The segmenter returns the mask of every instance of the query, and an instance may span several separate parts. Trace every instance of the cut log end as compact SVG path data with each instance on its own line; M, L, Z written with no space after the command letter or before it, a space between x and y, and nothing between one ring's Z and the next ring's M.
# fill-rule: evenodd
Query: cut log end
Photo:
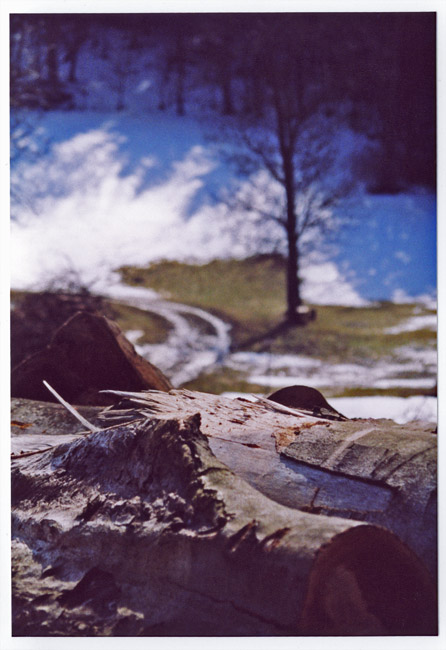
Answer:
M437 635L437 592L430 575L414 553L393 535L384 529L367 526L360 526L341 533L320 550L309 577L308 590L302 617L302 629L306 634L337 635Z

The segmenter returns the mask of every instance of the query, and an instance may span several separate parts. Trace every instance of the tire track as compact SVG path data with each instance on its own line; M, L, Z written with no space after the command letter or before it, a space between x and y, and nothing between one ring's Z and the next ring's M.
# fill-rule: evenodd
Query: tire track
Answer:
M223 361L228 354L230 345L229 326L220 319L202 309L161 299L157 293L150 289L123 285L113 285L104 292L108 297L157 315L163 318L172 326L165 343L157 344L147 344L139 345L135 342L139 337L139 332L128 332L127 336L135 346L138 353L162 370L172 383L176 387L199 376L203 371ZM200 328L200 321L204 324Z

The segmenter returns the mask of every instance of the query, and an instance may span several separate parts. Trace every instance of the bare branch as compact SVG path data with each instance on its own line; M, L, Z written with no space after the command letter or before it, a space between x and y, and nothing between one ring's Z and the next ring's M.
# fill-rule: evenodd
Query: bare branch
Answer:
M253 139L249 137L247 133L242 134L242 139L244 143L250 151L254 154L275 180L282 184L284 183L284 178L278 171L272 160L268 157L268 151L264 145L259 144L255 143Z

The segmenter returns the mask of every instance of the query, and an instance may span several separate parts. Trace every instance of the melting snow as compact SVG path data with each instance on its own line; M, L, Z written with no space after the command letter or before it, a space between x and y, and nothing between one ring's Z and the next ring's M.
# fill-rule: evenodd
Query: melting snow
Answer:
M278 388L296 384L310 385L316 387L351 387L390 388L396 386L418 388L431 388L435 385L437 367L435 350L417 350L406 346L398 349L401 353L399 359L391 361L381 360L372 365L351 364L334 364L307 357L247 352L240 352L229 356L225 364L232 368L246 373L249 381L265 387ZM416 375L413 379L406 376L412 373Z
M390 334L397 334L425 329L436 331L437 327L437 317L434 313L433 315L414 316L402 323L390 328L385 329L385 333Z
M437 422L437 401L436 397L416 396L405 398L385 396L370 396L372 397L336 398L329 399L329 403L336 409L348 417L370 418L387 418L401 424L415 420L420 420L428 422Z
M155 292L146 289L120 286L113 270L124 264L144 265L160 258L207 261L216 257L243 257L247 251L222 225L228 213L228 206L197 201L218 166L197 124L185 119L180 121L155 114L141 121L131 116L103 115L87 112L83 113L48 113L44 119L44 127L53 143L50 154L43 156L34 164L20 163L11 170L13 223L11 243L12 285L16 289L43 286L74 271L82 283L116 298L158 313L174 325L165 345L140 346L139 350L169 375L176 386L220 362L244 372L251 381L266 386L278 387L299 383L316 386L434 386L436 379L436 357L434 352L401 347L398 361L381 361L371 366L355 364L329 364L308 357L246 353L228 355L229 335L226 324L204 311L161 301ZM366 304L353 282L347 262L318 259L303 269L304 297L313 303L358 306ZM368 197L369 205L364 207L383 220L398 212L399 200L408 202L408 196L388 199ZM418 197L415 207L407 204L402 213L410 216L413 229L418 228L419 215L427 217L425 232L430 232L432 201L430 197ZM386 332L392 334L424 328L436 329L436 315L416 315ZM383 270L365 258L364 246L356 246L356 240L350 244L358 255L364 277L373 276L384 287ZM354 398L353 405L366 404L374 418L397 399L390 398ZM409 398L397 407L429 408L432 417L434 398ZM403 263L409 253L403 247L407 234L394 219L395 232L399 233L397 257ZM188 315L201 317L214 332L205 335L196 328ZM394 302L414 302L403 289L393 289ZM427 294L419 297L419 303L435 309L435 298ZM416 267L415 254L419 243L409 252ZM350 402L343 402L338 409L348 411ZM411 230L411 241L416 240L418 231ZM379 245L375 240L369 245L371 250ZM129 335L137 343L137 331Z
M159 315L171 325L166 341L159 344L137 344L142 333L138 330L131 330L125 333L127 337L135 346L136 351L165 373L170 379L174 386L178 386L192 379L221 361L226 357L230 345L229 326L220 319L202 309L162 300L154 291L140 287L128 287L124 285L115 285L107 290L108 295L123 302ZM200 319L213 333L203 333L188 316Z
M433 423L437 422L437 401L436 397L414 396L406 398L383 396L371 396L369 397L351 397L329 398L329 403L337 410L350 418L361 418L390 419L400 424L416 420ZM235 399L240 398L254 401L254 397L248 394L233 392L225 392L223 396Z

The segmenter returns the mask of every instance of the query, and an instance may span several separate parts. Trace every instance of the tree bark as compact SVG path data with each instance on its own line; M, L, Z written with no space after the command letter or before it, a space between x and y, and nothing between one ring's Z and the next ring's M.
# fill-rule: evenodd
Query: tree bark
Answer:
M146 392L143 407L151 417L162 417L165 412L178 418L200 412L203 432L208 438L210 447L215 455L252 486L280 504L305 511L375 523L393 531L421 557L434 577L437 569L436 500L436 464L437 438L434 425L420 422L399 425L390 420L360 419L335 421L308 415L312 410L290 410L268 400L256 403L183 390L174 390L169 392ZM104 413L105 421L113 421L114 410Z
M301 304L299 281L299 264L296 227L297 227L296 216L294 178L294 172L292 160L292 153L287 147L283 147L281 153L283 158L284 178L284 186L286 198L286 229L288 253L287 260L287 320L292 323L296 323L298 319L297 309Z
M184 38L182 34L179 31L176 36L175 55L175 70L176 74L175 87L175 96L176 114L179 116L185 116L185 100L184 93L186 77L186 66L185 55L186 57Z
M28 430L40 437L40 445L67 431L61 421L71 418L56 406L13 400L14 450L26 452L13 458L12 479L13 513L13 623L15 635L51 636L146 635L337 635L436 634L436 590L432 579L413 538L404 542L382 524L370 523L367 514L379 511L400 519L400 529L418 526L423 506L434 490L432 454L436 437L422 424L410 433L387 420L334 422L307 416L268 401L255 403L186 391L128 393L118 408L103 411L89 407L95 422L120 423L85 436L74 423L71 439L41 453L26 454ZM59 420L43 434L45 417L52 419L58 408ZM350 499L362 502L362 522ZM343 509L332 506L337 494ZM341 476L347 485L342 495Z
M286 229L288 253L287 260L287 320L291 323L298 323L299 319L297 310L301 303L299 280L299 262L297 240L296 199L293 156L295 144L295 140L290 122L290 117L287 113L287 108L283 106L283 99L281 95L281 89L274 84L275 108L279 149L281 160L283 179L282 184L285 191L286 203Z
M296 226L295 216L289 207L287 199L287 243L288 247L287 268L287 320L291 323L298 323L299 320L297 311L301 303L299 282L298 275L298 255L295 230Z

